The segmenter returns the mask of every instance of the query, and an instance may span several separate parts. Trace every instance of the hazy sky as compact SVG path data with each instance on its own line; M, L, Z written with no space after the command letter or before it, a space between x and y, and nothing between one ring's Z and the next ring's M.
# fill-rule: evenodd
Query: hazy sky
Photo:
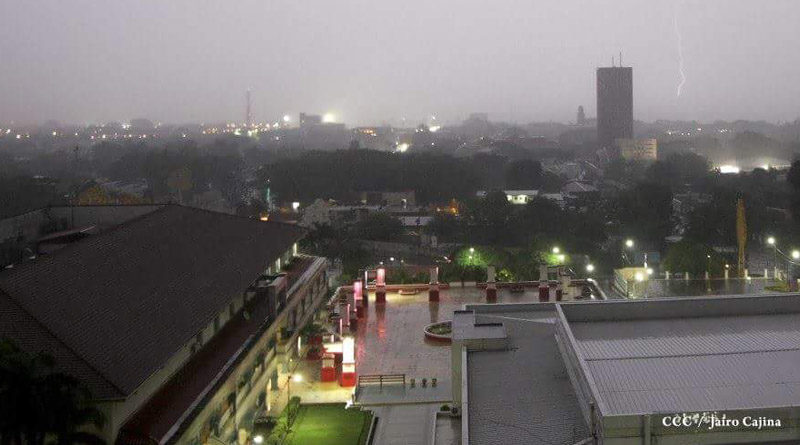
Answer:
M608 64L622 50L625 64L634 66L634 107L636 119L736 119L795 120L800 115L800 0L485 0L127 0L0 0L0 121L37 122L49 119L80 123L147 117L166 122L243 121L245 89L252 89L254 118L269 121L290 112L333 112L346 123L398 123L402 116L414 123L433 113L446 122L461 119L472 111L485 111L494 119L573 121L579 104L593 117L595 106L595 67ZM675 17L682 37L686 82L679 98L676 93L680 77Z

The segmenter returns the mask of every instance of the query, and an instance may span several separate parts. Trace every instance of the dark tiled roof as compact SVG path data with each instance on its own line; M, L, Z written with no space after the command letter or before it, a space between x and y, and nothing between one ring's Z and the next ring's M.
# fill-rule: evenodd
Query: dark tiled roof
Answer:
M117 398L129 395L209 322L234 297L244 292L248 285L276 259L304 234L301 228L289 225L265 222L197 209L171 205L125 223L110 231L91 237L37 260L0 273L0 337L9 336L29 351L45 350L57 357L60 367L85 381L99 398Z

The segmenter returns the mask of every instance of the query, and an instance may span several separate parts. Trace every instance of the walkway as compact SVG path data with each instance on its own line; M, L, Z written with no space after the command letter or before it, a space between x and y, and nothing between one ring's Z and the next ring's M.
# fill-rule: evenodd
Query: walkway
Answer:
M374 441L374 445L427 445L432 444L435 413L439 408L440 404L421 404L417 405L368 406L364 409L370 409L379 419Z

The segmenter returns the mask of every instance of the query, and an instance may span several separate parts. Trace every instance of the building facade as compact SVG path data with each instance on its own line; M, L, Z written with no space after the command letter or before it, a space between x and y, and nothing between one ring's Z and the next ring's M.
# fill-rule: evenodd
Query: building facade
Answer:
M597 69L597 125L598 143L600 148L613 149L616 139L628 139L633 137L633 83L631 67L602 67Z

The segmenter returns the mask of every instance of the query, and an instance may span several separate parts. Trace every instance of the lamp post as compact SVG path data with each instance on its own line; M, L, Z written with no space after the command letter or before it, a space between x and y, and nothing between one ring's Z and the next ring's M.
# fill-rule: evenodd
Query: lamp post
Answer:
M292 375L290 374L288 379L287 380L287 408L291 399L291 382L293 381L297 383L301 383L303 379L301 374L296 374Z
M624 241L625 248L633 250L632 249L634 246L634 241L629 238ZM629 263L627 264L632 264L625 251L625 249L622 250L623 266L625 266L625 262Z
M774 252L773 258L774 278L777 279L778 264L777 259L777 249L776 240L773 236L769 236L767 239L767 243L771 246L773 247L773 254Z

